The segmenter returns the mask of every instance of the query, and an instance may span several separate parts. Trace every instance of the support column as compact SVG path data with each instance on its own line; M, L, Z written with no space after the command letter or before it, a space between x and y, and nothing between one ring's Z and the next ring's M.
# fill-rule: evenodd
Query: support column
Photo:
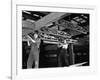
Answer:
M70 65L75 64L75 56L74 52L73 45L71 42L69 45L69 59Z

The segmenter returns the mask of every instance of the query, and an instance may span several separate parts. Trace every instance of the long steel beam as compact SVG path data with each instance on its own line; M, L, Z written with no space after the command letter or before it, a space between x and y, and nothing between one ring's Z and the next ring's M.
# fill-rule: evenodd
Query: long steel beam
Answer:
M69 13L67 14L63 12L54 12L52 13L51 13L46 16L35 22L35 29L37 30L41 28L42 27L43 27L49 23L52 22L59 20L60 18L66 14L66 16L70 14Z

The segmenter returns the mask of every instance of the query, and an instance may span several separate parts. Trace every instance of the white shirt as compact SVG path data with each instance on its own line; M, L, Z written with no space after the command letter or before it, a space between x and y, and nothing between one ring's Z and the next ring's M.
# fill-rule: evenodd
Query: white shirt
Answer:
M64 44L63 43L62 48L67 49L68 48L68 44Z
M26 36L28 37L28 46L30 46L29 40L30 42L30 39L33 43L37 42L30 37L31 36Z

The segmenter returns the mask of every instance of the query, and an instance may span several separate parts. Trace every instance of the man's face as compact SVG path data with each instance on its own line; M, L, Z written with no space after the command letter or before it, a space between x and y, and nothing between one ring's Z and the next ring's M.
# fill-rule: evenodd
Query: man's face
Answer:
M64 39L64 43L67 43L66 39L65 41Z
M34 34L34 37L35 39L39 37L38 36L37 34Z

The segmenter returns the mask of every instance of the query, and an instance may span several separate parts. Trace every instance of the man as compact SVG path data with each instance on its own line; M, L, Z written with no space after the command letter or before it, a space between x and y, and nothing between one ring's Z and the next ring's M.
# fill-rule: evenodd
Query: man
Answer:
M62 44L58 45L59 48L58 49L59 53L58 51L58 67L69 66L69 62L68 57L69 56L67 50L68 46L68 42L67 44L66 40L64 40L64 44Z
M32 68L33 62L34 64L34 68L39 68L39 49L40 39L38 37L38 32L36 32L33 34L33 38L29 36L31 34L28 35L29 41L31 48L30 52L27 63L27 68Z

